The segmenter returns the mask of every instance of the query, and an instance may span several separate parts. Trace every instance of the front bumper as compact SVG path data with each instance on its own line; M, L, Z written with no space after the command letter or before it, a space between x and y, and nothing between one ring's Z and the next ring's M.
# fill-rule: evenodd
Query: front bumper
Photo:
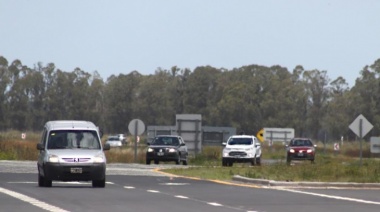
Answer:
M245 152L243 151L233 151L229 152L223 152L223 159L224 161L241 162L248 162L253 161L251 160L255 158L254 154Z
M147 152L146 155L146 159L147 161L151 160L160 161L178 161L179 156L178 152L159 152L153 151L155 152Z
M106 163L92 164L77 164L49 163L45 163L43 169L43 173L44 177L51 180L68 181L82 181L101 180L105 179L106 173Z
M314 160L315 154L313 153L301 153L303 154L297 153L288 153L287 156L289 159L294 160Z

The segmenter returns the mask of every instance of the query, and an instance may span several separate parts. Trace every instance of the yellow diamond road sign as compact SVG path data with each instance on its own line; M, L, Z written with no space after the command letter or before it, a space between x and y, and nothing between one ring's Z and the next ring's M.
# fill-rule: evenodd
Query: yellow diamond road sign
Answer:
M373 127L373 126L361 113L350 125L349 127L357 136L361 138L365 136Z
M256 136L259 140L260 142L264 142L264 136L263 138L264 130L265 129L261 129L257 134Z

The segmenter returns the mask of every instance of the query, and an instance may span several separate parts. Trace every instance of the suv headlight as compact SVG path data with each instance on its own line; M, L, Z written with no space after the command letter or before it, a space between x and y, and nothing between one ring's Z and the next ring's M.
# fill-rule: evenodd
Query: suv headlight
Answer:
M290 149L289 151L290 153L294 153L296 151L294 149Z
M49 155L48 157L48 161L52 163L58 163L59 161L59 160L58 156L54 155Z
M148 148L147 152L148 151L149 152L153 152L154 150L152 148Z
M94 163L104 163L105 161L104 156L102 155L96 155L94 158Z
M176 152L176 149L172 148L170 148L169 151L171 153Z
M313 149L309 149L308 148L307 153L312 153L313 151Z
M225 148L224 147L223 152L227 152L231 151L231 148Z

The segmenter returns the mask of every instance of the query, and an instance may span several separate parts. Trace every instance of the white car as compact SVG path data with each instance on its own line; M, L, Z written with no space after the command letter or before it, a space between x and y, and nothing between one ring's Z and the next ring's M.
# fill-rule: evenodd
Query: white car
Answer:
M232 166L234 162L240 163L244 163L249 162L253 165L261 165L261 156L262 154L260 141L254 136L250 135L234 135L229 138L227 142L222 144L225 146L222 153L222 166Z
M122 147L123 145L123 141L118 137L120 136L109 136L106 142L106 144L109 144L111 148L112 147Z

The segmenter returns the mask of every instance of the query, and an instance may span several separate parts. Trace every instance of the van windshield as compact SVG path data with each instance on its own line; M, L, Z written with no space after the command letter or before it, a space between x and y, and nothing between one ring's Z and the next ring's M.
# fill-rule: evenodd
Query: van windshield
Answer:
M54 130L49 132L48 144L47 148L50 149L71 149L75 148L92 149L99 149L101 148L100 143L97 132L96 131L86 130Z

